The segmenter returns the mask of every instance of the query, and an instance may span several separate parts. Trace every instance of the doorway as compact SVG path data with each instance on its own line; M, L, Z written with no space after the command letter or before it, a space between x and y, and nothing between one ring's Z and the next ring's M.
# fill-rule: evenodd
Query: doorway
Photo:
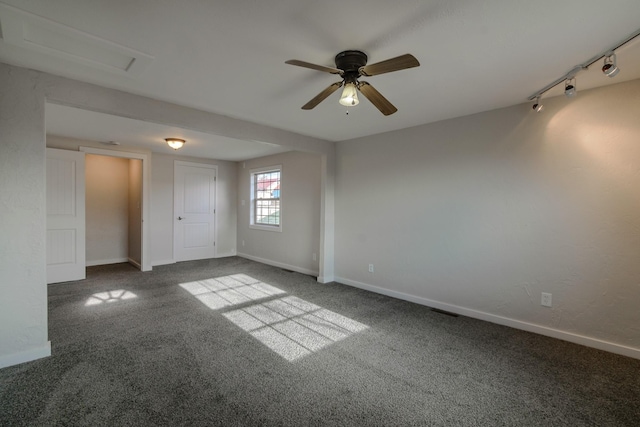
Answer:
M87 167L87 180L94 180L98 182L87 182L87 265L97 265L118 262L130 262L142 271L151 271L149 256L149 211L147 207L149 202L149 174L148 155L144 154L86 147L80 147L80 151L86 153ZM91 194L91 186L95 189L94 183L99 187L96 192Z
M92 266L127 262L141 269L141 242L142 212L141 208L142 184L142 160L92 154L86 154L85 160L86 168L85 178L86 192L85 202L86 210L86 266Z
M56 283L84 279L86 266L128 261L143 271L149 271L147 219L148 187L147 155L81 147L79 151L47 148L47 283ZM114 251L114 236L116 242L121 235L125 237L124 249ZM112 166L119 160L124 172L119 174ZM125 189L118 194L117 187ZM124 221L124 227L116 224Z

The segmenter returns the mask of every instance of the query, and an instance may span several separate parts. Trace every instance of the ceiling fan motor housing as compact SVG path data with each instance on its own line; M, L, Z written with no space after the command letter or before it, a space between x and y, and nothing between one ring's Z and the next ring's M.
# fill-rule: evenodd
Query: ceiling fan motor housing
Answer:
M336 68L343 70L347 75L347 73L351 74L352 73L359 74L359 69L367 64L367 55L363 52L356 50L348 50L340 53L336 55L335 60Z

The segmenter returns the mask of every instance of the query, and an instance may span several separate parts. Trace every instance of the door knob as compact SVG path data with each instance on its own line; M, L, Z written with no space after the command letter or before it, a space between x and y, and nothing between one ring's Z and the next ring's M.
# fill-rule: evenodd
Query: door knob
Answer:
M186 219L184 218L179 216L177 219L180 220Z

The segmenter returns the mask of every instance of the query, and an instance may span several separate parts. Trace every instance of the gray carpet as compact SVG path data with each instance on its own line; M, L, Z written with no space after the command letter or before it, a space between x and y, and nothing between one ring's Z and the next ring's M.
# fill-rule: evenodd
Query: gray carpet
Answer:
M44 359L0 370L0 426L101 425L286 425L401 426L405 425L464 426L638 426L640 418L640 361L464 317L454 317L414 304L336 284L318 285L314 278L234 257L157 267L144 274L125 264L89 268L86 280L49 286L49 330L53 356Z

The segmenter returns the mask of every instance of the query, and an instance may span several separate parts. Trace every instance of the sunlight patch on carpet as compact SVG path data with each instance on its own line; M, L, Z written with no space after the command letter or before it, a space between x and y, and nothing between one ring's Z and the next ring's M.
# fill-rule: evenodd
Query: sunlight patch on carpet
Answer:
M211 309L216 310L223 308L258 300L285 293L285 291L259 281L245 274L237 274L233 275L179 284L179 286L187 291Z
M293 296L288 296L267 302L228 312L223 314L226 318L250 334L266 346L288 361L294 361L322 349L331 344L346 338L356 333L366 330L368 326L326 309Z
M129 291L123 290L114 290L94 294L86 301L85 306L92 306L99 305L105 303L112 303L114 302L132 299L137 297L137 295Z

